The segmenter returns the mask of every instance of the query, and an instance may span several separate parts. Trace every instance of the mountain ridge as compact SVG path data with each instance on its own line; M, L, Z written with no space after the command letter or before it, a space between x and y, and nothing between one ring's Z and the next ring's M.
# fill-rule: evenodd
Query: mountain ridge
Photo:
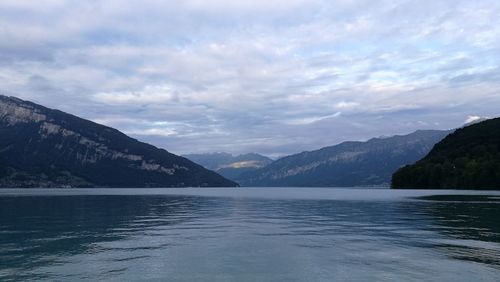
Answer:
M250 153L235 155L223 152L213 152L215 153L195 154L188 154L183 156L195 162L200 164L206 168L214 171L229 179L234 181L239 178L240 175L266 166L272 162L272 159L256 153Z
M443 130L418 130L410 134L379 138L372 138L367 141L348 141L332 146L324 147L317 150L307 151L292 155L283 157L263 168L242 175L237 181L243 186L339 186L343 187L354 186L389 186L392 174L399 167L417 160L431 150L432 146L452 131Z
M415 163L404 167L395 172L392 178L392 188L407 189L475 189L500 190L500 118L494 118L465 126L458 129L435 145L433 149L426 156Z
M0 187L39 187L59 187L63 186L90 187L175 187L198 186L236 186L238 185L186 159L132 138L117 130L58 110L50 109L40 105L14 97L0 96L0 163L2 167L0 174Z

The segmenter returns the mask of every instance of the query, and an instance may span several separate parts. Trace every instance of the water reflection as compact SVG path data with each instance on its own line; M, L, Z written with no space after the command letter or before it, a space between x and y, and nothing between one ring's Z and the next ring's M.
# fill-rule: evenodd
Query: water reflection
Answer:
M92 196L14 197L0 197L0 280L75 280L124 279L135 280L152 279L190 281L196 280L241 281L329 281L333 280L354 281L426 281L440 280L469 281L479 277L486 281L494 281L498 277L500 228L498 219L500 205L495 202L473 199L473 204L455 199L398 200L382 201L269 199L159 195L109 196Z
M439 248L452 258L487 264L500 269L500 202L498 198L486 196L443 195L422 198L430 201L425 207L424 212L430 216L433 220L434 225L431 229L440 233L446 235L446 239L438 240L435 247Z
M196 203L196 198L190 197L163 197L159 198L151 197L125 196L76 196L72 197L6 197L0 198L0 256L2 276L7 279L12 278L23 279L25 274L30 279L49 278L51 273L32 273L31 271L46 265L59 265L71 262L67 259L80 254L93 254L110 250L132 251L141 248L145 250L166 247L163 243L152 244L147 242L133 242L114 247L112 243L116 241L125 242L130 238L157 226L162 226L166 227L191 220L197 216L197 211L204 206ZM130 257L117 258L117 260L130 260Z

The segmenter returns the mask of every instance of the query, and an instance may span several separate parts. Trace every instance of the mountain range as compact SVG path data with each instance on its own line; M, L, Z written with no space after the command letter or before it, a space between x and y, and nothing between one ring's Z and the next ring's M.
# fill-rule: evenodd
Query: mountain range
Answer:
M287 156L274 161L256 153L233 155L226 153L190 154L181 157L132 138L115 129L59 111L13 97L0 96L0 187L195 187L278 186L319 187L388 186L392 183L392 188L444 188L467 189L497 189L500 185L500 118L476 122L455 130L419 130L410 134L371 139L365 142L353 141Z
M194 154L183 155L187 158L203 166L208 169L212 170L229 179L236 180L244 173L250 172L269 165L273 160L262 155L254 153L242 154L234 156L232 154L221 152L216 153Z
M442 130L420 130L410 134L385 138L374 138L364 142L355 142L351 141L313 151L304 152L279 159L267 166L250 172L244 173L234 180L243 186L312 186L323 187L334 186L339 187L362 186L390 186L392 174L402 166L413 163L424 157L436 143L453 131Z
M237 186L237 184L187 159L129 137L119 131L66 113L12 97L0 96L0 187L173 187Z

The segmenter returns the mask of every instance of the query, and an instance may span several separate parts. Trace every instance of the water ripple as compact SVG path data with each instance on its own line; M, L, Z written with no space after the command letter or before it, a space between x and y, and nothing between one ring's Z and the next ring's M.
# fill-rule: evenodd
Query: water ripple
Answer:
M306 199L243 197L207 197L204 190L200 195L97 195L0 197L0 280L11 281L39 280L157 280L204 281L208 280L231 281L427 281L496 281L500 274L500 223L498 219L500 203L487 196L439 196L420 199L352 199L343 194L344 199Z

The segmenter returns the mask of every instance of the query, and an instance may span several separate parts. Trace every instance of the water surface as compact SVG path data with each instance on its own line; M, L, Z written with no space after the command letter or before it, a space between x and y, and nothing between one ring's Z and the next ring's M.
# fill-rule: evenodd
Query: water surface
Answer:
M397 191L380 189L270 188L206 189L152 189L0 190L0 280L10 281L31 280L86 280L231 281L498 281L500 274L500 192L434 191Z

